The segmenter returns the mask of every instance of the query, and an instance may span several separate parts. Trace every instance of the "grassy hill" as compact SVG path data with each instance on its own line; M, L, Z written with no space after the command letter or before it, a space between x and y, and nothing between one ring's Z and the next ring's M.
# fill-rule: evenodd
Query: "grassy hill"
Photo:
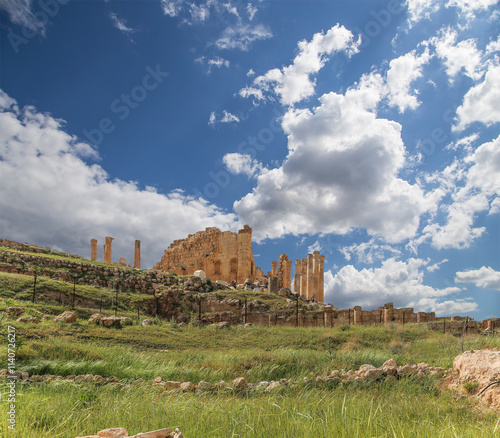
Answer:
M337 326L333 328L255 327L232 327L220 330L217 326L198 327L192 323L182 327L174 322L157 319L153 325L142 327L141 320L149 316L141 307L152 295L124 291L119 293L117 314L131 318L131 325L115 328L104 328L87 321L102 298L104 314L114 315L115 290L55 280L38 275L36 301L32 304L33 276L0 272L0 368L7 368L9 356L14 359L15 370L45 377L42 382L19 380L16 385L16 430L11 434L7 420L9 385L0 379L0 435L26 438L71 437L90 435L104 428L124 426L131 434L171 426L179 426L186 438L231 437L492 437L500 432L499 415L479 408L473 397L462 397L436 388L437 378L427 375L390 381L342 381L328 384L314 379L326 371L358 369L363 364L381 365L392 357L399 365L420 363L449 368L462 349L500 348L500 338L472 335L464 337L432 331L421 325L361 326ZM216 383L242 377L252 383L290 379L290 383L268 392L256 387L252 389L183 392L165 390L151 383L157 375L166 380ZM280 297L243 291L217 291L223 297L266 300L278 309L286 300ZM52 318L71 307L73 290L78 298L78 320L72 324L56 323ZM24 306L26 315L39 317L42 323L21 323L3 313L9 306ZM99 375L106 379L116 377L120 381L103 385L64 378L73 375ZM11 332L15 332L15 346L9 345Z

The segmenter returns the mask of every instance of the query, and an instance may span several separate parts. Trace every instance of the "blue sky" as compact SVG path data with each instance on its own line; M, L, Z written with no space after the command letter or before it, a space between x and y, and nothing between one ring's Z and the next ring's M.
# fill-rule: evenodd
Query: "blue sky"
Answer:
M172 241L209 226L235 230L247 223L253 228L255 263L267 271L282 252L295 261L315 249L325 254L325 300L343 309L357 304L368 310L388 303L443 315L464 314L480 319L500 316L500 70L499 9L497 0L285 1L184 0L134 1L0 0L1 54L0 79L0 235L90 257L90 238L114 237L112 257L133 260L133 241L140 238L144 267L152 267Z

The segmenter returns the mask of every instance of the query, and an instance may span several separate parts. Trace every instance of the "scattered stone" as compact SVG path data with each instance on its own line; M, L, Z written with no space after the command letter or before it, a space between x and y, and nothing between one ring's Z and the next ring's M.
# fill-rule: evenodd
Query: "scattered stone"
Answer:
M392 358L383 363L383 367L397 367L397 365L396 361Z
M209 391L214 389L214 385L211 384L211 383L204 381L200 381L198 384L198 389L202 390Z
M143 327L152 325L154 324L154 320L152 319L145 319L142 321L142 325Z
M56 322L73 323L77 321L77 313L72 311L66 311L61 314L55 317L52 321Z
M144 433L140 433L130 438L173 438L174 436L178 437L182 437L182 433L181 435L174 435L178 429L172 433L172 428L165 428L167 429L163 429Z
M112 428L108 429L102 430L97 433L97 436L102 437L111 438L115 438L129 437L128 432L126 429L122 428Z
M159 377L156 377L153 381L154 384L158 384L162 382L163 382L163 378L161 376L157 376Z
M220 329L225 329L230 327L230 323L226 321L222 321L222 322L217 323L217 327Z
M247 383L245 378L244 377L240 377L233 380L233 387L236 389L243 389L247 387Z
M16 322L29 323L39 323L41 322L39 318L35 317L21 317L17 318Z
M232 389L232 388L228 383L224 381L220 381L214 385L214 388L218 390L225 390Z
M397 368L397 372L399 376L407 376L416 374L416 370L409 365L405 364L404 366L401 366Z
M179 389L181 385L181 382L175 381L167 381L163 383L166 390L168 390Z
M19 316L24 313L25 313L25 308L18 306L13 306L6 309L6 311L7 315L11 316L9 315Z
M122 317L111 316L107 316L109 317L104 317L100 319L99 324L104 327L121 326L122 321Z
M274 390L282 386L280 381L273 381L266 387L265 392L269 392Z
M181 383L179 388L184 392L193 391L195 391L196 387L195 386L192 382L184 382L182 383Z
M198 270L196 271L195 271L193 275L197 277L202 278L202 279L207 277L206 273L202 270Z
M97 325L104 316L105 318L105 315L101 313L95 313L89 318L88 322L91 323L97 323Z

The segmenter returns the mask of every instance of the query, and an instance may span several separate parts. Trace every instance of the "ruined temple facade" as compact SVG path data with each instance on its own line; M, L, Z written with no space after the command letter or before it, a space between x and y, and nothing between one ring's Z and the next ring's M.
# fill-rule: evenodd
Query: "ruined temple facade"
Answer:
M294 291L299 293L300 295L304 295L308 299L314 298L318 302L324 302L324 262L325 256L320 255L320 251L316 251L312 254L309 254L307 259L296 260L294 280Z
M218 228L210 227L191 235L184 239L174 241L165 252L160 262L157 263L153 269L172 272L181 275L191 275L198 270L203 270L211 280L221 280L229 282L234 280L238 283L243 283L249 278L253 281L256 277L256 271L251 242L252 229L246 225L236 233L229 231L221 232Z

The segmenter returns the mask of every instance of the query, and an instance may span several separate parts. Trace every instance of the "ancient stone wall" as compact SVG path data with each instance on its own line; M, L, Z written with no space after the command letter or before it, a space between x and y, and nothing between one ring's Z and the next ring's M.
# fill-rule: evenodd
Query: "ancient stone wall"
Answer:
M203 270L212 281L221 280L230 282L234 280L238 283L244 283L247 278L254 280L256 270L251 243L252 229L246 224L243 229L235 233L229 231L221 232L218 228L212 227L189 236L185 239L174 241L166 251L160 262L155 265L154 269L164 271L174 272L180 275L191 275L198 270Z

